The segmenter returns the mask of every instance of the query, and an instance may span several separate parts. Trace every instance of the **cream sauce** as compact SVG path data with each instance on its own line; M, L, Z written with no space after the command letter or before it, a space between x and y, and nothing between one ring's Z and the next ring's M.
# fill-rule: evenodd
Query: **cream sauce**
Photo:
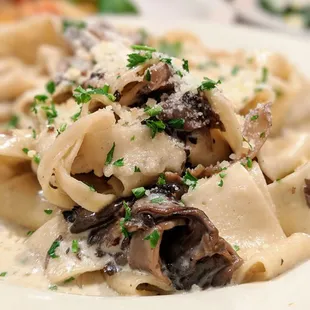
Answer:
M117 296L118 294L107 285L100 271L86 273L81 275L71 282L66 284L56 286L48 281L48 280L44 275L44 271L39 262L31 253L25 242L28 238L27 236L28 230L18 226L10 224L0 220L0 273L6 273L6 275L0 278L0 282L4 281L11 284L28 287L35 288L42 290L53 290L53 288L58 288L54 291L65 293L95 296Z

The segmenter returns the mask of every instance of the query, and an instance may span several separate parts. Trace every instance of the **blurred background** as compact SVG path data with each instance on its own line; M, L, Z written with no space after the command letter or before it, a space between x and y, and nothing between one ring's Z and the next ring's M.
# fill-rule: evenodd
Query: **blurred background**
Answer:
M0 0L0 23L13 22L32 15L47 13L73 18L81 18L92 15L101 14L124 16L132 16L132 18L146 18L160 21L160 19L186 20L198 20L211 21L226 24L244 24L256 27L266 28L291 34L306 35L307 37L310 32L310 0Z

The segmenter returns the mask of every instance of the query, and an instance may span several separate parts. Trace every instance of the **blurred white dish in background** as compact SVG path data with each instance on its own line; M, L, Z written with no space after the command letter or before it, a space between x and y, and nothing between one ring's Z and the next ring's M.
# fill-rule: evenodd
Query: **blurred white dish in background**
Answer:
M233 22L235 16L234 11L231 6L222 0L150 0L132 0L133 3L135 3L141 13L141 17L145 18L149 18L172 19L197 19L210 20L222 23L228 24Z

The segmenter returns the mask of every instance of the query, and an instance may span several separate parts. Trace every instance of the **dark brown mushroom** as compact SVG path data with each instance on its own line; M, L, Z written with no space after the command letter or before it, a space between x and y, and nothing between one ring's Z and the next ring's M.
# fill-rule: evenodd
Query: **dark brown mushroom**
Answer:
M305 179L305 184L304 191L306 202L308 207L310 208L310 179Z

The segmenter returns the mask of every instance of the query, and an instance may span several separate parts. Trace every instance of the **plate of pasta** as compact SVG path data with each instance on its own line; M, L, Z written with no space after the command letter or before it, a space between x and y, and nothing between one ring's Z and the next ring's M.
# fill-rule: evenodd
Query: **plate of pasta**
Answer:
M292 38L243 28L222 26L203 22L163 22L155 26L155 21L124 19L63 20L46 16L42 16L0 28L0 193L2 200L0 208L0 281L1 301L5 308L46 309L69 306L78 310L87 307L115 307L119 309L157 309L177 303L180 309L207 305L219 309L262 309L305 309L310 306L307 289L303 286L310 272L310 127L309 44Z

